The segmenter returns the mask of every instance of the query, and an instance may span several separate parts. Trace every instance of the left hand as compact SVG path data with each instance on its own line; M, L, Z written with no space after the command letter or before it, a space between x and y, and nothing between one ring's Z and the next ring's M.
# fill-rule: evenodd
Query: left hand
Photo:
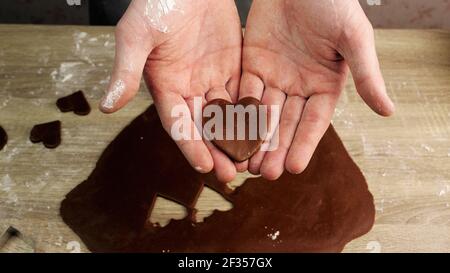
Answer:
M236 99L240 81L241 65L242 33L237 11L233 0L197 0L175 1L181 5L159 19L158 7L149 7L149 2L162 5L161 1L133 0L116 28L116 57L110 85L100 106L101 110L107 113L115 112L127 104L136 95L143 74L152 96L163 126L169 134L177 119L170 116L175 106L183 106L190 110L189 127L197 134L201 135L194 123L193 117L194 97L201 97L204 103L219 98L231 101ZM190 138L174 140L193 168L202 173L207 173L214 169L219 180L226 182L233 180L240 165L234 163L223 153L210 143ZM157 14L155 18L146 13L146 9Z

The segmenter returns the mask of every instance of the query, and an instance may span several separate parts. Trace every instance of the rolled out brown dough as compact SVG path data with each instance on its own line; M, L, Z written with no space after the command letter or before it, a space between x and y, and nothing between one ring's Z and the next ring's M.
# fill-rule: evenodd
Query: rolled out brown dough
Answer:
M193 170L161 125L155 109L152 105L148 110L139 116L116 137L103 153L89 178L71 191L61 205L61 217L79 236L90 250L96 252L311 252L337 252L342 250L346 243L368 232L373 225L375 212L372 195L360 170L350 157L335 131L331 126L321 141L307 169L300 175L285 174L276 182L266 181L262 178L251 178L233 192L215 179L214 174L200 174ZM148 219L158 194L184 205L191 212L189 216L181 220L173 220L165 227L154 226ZM195 222L195 203L205 184L233 203L233 209L224 212L216 211L199 224Z

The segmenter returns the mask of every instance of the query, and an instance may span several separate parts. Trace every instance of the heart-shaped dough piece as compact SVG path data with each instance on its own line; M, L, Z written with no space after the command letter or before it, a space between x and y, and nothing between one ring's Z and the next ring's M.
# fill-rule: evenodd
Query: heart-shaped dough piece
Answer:
M34 143L42 142L46 148L50 148L51 149L55 148L59 146L61 142L61 123L58 119L57 121L50 122L36 125L33 127L30 133L30 141Z
M216 99L211 101L205 106L204 110L210 105L218 105L222 111L222 123L223 127L222 132L222 138L217 138L220 133L216 134L216 138L211 139L212 143L231 158L237 162L241 162L247 160L259 150L264 139L259 132L260 120L262 118L259 110L260 101L251 97L247 97L240 100L234 106L244 106L242 107L235 108L234 117L234 122L232 123L226 120L227 114L227 106L233 106L231 102L221 99ZM245 139L239 139L238 136L238 123L244 121L245 127ZM256 111L255 114L251 120L249 112L245 112L246 106L255 106ZM211 117L203 117L203 123L204 126L216 116L211 113ZM226 137L228 130L233 130L229 134L235 136L231 139ZM256 134L250 134L251 130L253 133L255 128L257 129ZM212 133L216 132L213 128ZM251 128L251 125L256 126ZM242 125L239 129L242 130Z

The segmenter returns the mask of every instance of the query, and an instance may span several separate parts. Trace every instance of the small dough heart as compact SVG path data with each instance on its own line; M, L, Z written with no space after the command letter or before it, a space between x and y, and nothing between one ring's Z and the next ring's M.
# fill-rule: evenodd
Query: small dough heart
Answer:
M0 152L6 144L8 139L8 137L6 132L0 125Z
M33 127L30 133L30 141L34 143L42 142L46 148L50 148L51 149L55 148L59 146L61 142L61 123L58 119L57 121L50 122L36 125Z
M68 112L73 111L75 114L80 115L87 115L89 114L91 110L90 106L85 97L83 91L80 90L72 94L62 98L59 98L56 103L61 112Z
M256 122L256 138L250 138L250 114L245 114L245 110L241 108L235 108L236 111L234 115L234 128L227 128L226 115L226 109L228 105L234 105L230 102L222 99L216 99L209 102L205 107L205 108L210 105L216 105L221 108L223 115L223 129L222 133L223 133L222 139L212 139L211 142L217 147L231 158L237 162L242 162L248 159L256 153L265 139L259 134L260 115L259 106L261 105L259 100L251 97L241 98L235 106L242 105L244 108L250 105L254 105L256 110L256 116L257 120L252 120L252 122ZM242 140L238 139L238 118L242 118L243 116L245 120L245 138ZM226 132L233 129L234 133L234 139L226 139ZM203 123L204 125L210 120L214 118L214 113L211 117L203 117Z

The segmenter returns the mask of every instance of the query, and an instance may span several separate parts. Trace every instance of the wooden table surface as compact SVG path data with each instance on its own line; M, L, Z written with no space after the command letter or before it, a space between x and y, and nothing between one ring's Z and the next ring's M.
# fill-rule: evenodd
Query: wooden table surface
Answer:
M119 131L150 104L151 100L143 85L136 99L120 112L109 116L98 112L96 106L108 82L114 54L114 41L113 28L104 27L0 25L0 125L8 132L9 142L0 155L0 232L13 225L27 240L15 239L9 241L0 251L68 252L87 251L80 239L63 223L59 215L60 202L66 194L89 175L102 151ZM413 252L450 251L450 33L442 31L392 30L376 30L376 37L379 56L388 91L397 106L397 112L393 118L379 118L365 106L357 95L350 79L334 115L333 123L350 153L365 175L375 199L377 213L375 225L371 232L347 245L345 252ZM42 145L28 142L29 132L34 124L55 120L62 120L62 145L54 150L45 149ZM69 113L60 113L55 106L56 99L79 89L84 90L93 108L90 116L82 117ZM152 217L153 221L165 222L169 219L182 217L184 212L180 207L166 200L159 199ZM207 215L213 208L226 209L230 206L216 194L204 191L198 205L201 217Z

